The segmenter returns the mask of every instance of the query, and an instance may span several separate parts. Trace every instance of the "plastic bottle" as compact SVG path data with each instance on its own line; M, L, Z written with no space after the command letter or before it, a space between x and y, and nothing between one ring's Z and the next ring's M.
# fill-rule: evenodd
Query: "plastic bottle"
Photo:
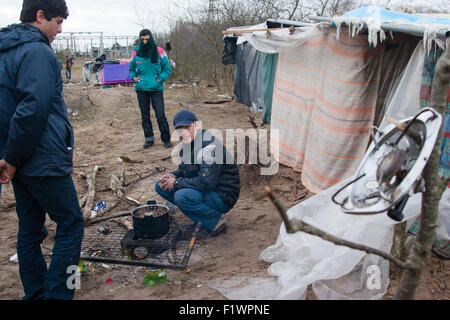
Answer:
M144 278L144 284L147 285L151 285L167 283L167 277L166 273L163 269L159 269L147 268L145 277Z

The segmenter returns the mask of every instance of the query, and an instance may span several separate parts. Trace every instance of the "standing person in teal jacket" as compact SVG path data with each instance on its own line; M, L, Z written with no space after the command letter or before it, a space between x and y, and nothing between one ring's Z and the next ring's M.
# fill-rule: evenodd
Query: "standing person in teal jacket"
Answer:
M167 148L171 148L169 125L164 112L164 98L163 93L164 87L164 83L169 77L171 73L171 69L168 57L162 48L157 47L156 43L151 33L147 28L140 32L140 43L135 50L129 69L130 77L135 83L135 89L137 96L141 113L142 123L145 139L144 150L154 145L154 137L152 125L150 117L150 102L155 112L161 136L161 140Z

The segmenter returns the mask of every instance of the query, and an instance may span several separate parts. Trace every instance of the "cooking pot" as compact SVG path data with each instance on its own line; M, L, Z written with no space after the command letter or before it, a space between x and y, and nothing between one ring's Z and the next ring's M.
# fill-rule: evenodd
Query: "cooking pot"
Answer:
M156 204L152 204L137 208L132 211L132 215L134 231L134 239L154 239L164 237L168 233L169 229L169 209L167 206Z

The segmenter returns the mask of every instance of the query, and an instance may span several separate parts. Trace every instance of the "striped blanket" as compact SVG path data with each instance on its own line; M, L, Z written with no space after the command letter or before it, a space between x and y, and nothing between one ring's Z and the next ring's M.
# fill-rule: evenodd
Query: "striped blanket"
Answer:
M279 162L302 172L302 182L306 188L313 192L317 193L353 175L364 156L369 140L369 130L373 122L379 84L383 45L376 48L369 47L367 36L361 35L355 38L349 37L345 31L341 32L339 40L336 39L336 32L333 27L315 35L300 47L280 52L274 90L271 123L271 129L279 129L279 141L272 141L272 151L279 154Z

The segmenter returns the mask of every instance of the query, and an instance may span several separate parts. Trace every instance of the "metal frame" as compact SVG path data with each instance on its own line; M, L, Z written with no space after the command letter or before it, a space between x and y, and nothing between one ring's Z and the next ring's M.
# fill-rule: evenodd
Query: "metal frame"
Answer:
M161 263L157 263L135 260L130 260L110 258L99 257L91 256L80 256L80 260L85 261L102 263L117 264L134 266L151 267L162 268L167 269L182 270L186 269L189 260L193 250L197 237L202 225L201 222L198 222L195 227L194 231L190 240L188 248L185 253L180 264ZM130 212L126 213L122 213L109 217L97 219L91 222L92 225L111 220L117 218L122 217L131 216Z

